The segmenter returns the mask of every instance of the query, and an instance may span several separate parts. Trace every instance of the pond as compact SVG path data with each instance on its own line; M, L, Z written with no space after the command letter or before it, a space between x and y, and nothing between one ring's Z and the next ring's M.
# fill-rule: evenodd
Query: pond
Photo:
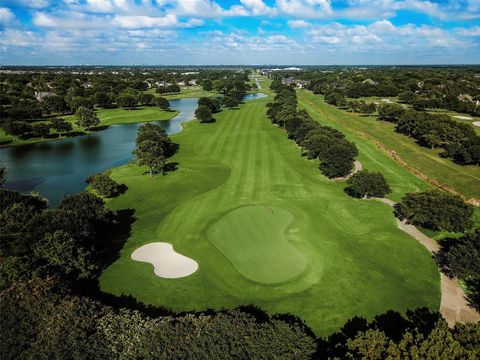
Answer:
M112 125L108 129L82 136L68 138L21 146L0 149L0 164L7 167L7 180L6 187L26 193L34 190L47 198L52 206L56 206L64 195L72 194L82 191L86 187L85 179L89 176L126 163L132 159L132 152L135 147L136 130L143 124L139 123ZM195 110L197 106L197 98L170 100L171 108L181 112L171 120L155 122L164 128L168 134L176 134L182 130L181 123L193 120ZM245 101L261 98L267 95L260 93L245 95Z

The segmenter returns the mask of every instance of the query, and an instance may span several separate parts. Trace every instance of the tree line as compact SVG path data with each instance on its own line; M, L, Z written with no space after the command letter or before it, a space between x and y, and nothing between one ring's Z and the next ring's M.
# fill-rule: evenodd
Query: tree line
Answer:
M339 93L334 92L325 95L325 102L343 109L370 115L378 111L378 119L396 124L395 131L415 139L420 146L427 147L431 149L440 148L444 150L441 154L442 157L450 158L460 165L480 165L480 138L470 124L464 124L451 119L449 115L430 113L413 109L406 109L402 105L394 103L386 103L382 104L377 107L374 103L368 103L362 100L347 100Z
M268 109L267 114L271 121L286 130L289 137L304 148L309 158L320 160L320 169L326 176L331 178L347 176L352 170L355 158L359 153L354 143L346 139L343 133L333 128L321 125L312 119L305 110L297 111L298 104L295 91L292 87L281 84L278 80L271 83L271 89L275 91L276 95L273 102L267 104Z
M314 69L304 73L300 76L309 81L307 88L317 94L340 93L343 97L354 98L375 96L382 97L399 97L400 101L410 104L417 110L432 109L443 109L470 114L474 116L480 116L480 97L478 67L397 67L393 68L377 67L362 68L354 67L322 71Z
M213 89L223 96L219 97L201 97L198 101L198 106L195 112L196 118L202 123L208 123L215 122L214 114L221 111L223 106L230 109L237 108L250 88L246 81L248 81L248 76L245 74L238 74L224 79L218 79L213 82L209 79L205 79L203 82L203 89L209 91Z
M44 138L55 138L64 135L74 136L79 133L72 131L72 125L60 118L65 115L76 114L80 108L92 110L96 107L133 109L138 106L157 106L163 110L169 110L169 100L146 91L153 88L159 95L180 91L179 82L187 84L197 81L199 85L210 82L213 89L224 94L233 91L232 86L241 91L248 87L244 82L249 77L243 72L217 69L188 71L149 69L124 69L112 68L98 69L71 69L47 69L2 75L4 80L0 85L0 127L8 134L23 139L35 137ZM77 126L88 128L96 125L95 117L84 126L77 119ZM232 92L232 96L228 98L227 106L234 107L238 105L233 100L236 92ZM243 78L243 86L238 86L237 82Z

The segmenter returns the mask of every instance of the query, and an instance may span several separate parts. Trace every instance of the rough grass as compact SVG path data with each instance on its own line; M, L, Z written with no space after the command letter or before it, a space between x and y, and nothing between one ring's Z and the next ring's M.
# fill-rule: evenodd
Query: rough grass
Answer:
M344 184L324 178L318 169L318 163L301 157L300 150L286 135L284 131L271 124L265 114L265 104L271 99L265 98L242 104L239 110L227 110L215 115L217 122L212 124L186 123L184 131L172 138L180 145L180 151L170 160L178 163L178 170L152 179L144 175L145 168L129 165L113 169L111 175L116 181L126 184L129 190L123 195L108 202L109 207L116 209L134 208L136 221L132 225L131 233L118 258L100 277L100 284L103 291L119 295L130 295L145 303L165 306L177 311L229 308L254 303L272 313L292 313L302 318L320 335L332 333L353 316L371 317L391 309L401 311L422 306L438 309L440 299L438 270L428 251L414 239L398 229L391 208L381 203L350 198L343 191ZM256 230L261 232L255 241L264 241L271 246L278 241L285 241L279 235L263 230L261 225L253 225L253 218L245 222L245 227L224 218L225 214L246 205L264 205L293 214L284 238L306 258L306 269L294 279L278 284L261 284L246 277L214 241L208 240L209 231L219 220L225 230L230 224L231 238L251 247L253 239L244 239ZM173 244L176 250L198 262L200 270L188 277L175 280L161 279L154 275L148 265L130 260L130 254L141 245L155 241L165 241ZM359 143L361 159L368 169L383 171L393 187L392 199L399 199L406 191L416 191L428 187L391 159L366 143ZM277 257L278 265L289 264L291 255L281 251ZM284 227L284 221L275 225ZM233 243L228 251L236 249ZM262 243L262 251L268 251Z
M365 164L367 169L372 170L380 151L377 145L381 144L388 151L393 151L412 168L422 173L432 180L456 191L468 198L478 198L480 193L480 168L476 166L463 166L455 163L449 159L441 158L439 154L440 150L431 150L420 146L412 139L394 131L394 124L381 121L377 121L375 117L369 117L346 112L324 103L323 98L305 90L299 90L298 94L301 107L303 107L313 115L317 117L320 123L338 128L346 133L348 137L356 142L360 150L360 161ZM381 166L376 166L376 170L387 172L388 180L392 181L394 176L402 172L389 172L390 166L383 170Z

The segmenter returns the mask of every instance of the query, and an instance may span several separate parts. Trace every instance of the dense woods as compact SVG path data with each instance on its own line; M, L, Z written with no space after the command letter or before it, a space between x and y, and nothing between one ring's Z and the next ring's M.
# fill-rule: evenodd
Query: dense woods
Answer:
M318 158L320 161L320 169L326 176L332 178L346 176L351 172L354 162L354 158L359 154L355 144L346 139L343 133L331 127L320 125L310 117L306 111L297 111L297 102L295 90L291 86L282 85L281 82L274 81L270 87L278 94L274 97L274 102L267 104L268 108L267 114L271 121L286 130L289 137L305 149L309 158L313 159Z

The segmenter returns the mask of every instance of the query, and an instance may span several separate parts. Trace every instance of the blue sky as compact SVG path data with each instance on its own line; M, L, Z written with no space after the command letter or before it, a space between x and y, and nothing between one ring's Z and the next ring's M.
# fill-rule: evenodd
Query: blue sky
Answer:
M480 64L480 0L446 0L442 1L406 0L231 0L224 1L198 0L0 0L0 64L20 65L131 64L167 65L210 64L469 64Z

